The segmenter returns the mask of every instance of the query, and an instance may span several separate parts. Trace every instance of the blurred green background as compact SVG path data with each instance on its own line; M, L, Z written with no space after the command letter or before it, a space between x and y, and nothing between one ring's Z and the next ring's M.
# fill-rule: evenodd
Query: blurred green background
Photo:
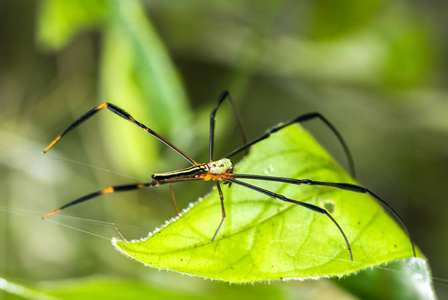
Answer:
M0 5L0 277L35 286L44 282L93 276L108 276L160 286L176 286L205 293L213 287L229 288L225 285L146 268L119 255L105 238L122 235L127 239L139 239L175 215L168 187L111 195L65 211L63 215L42 222L40 216L80 196L111 185L149 181L151 173L189 166L184 160L139 129L108 112L103 112L69 135L46 155L40 154L50 141L81 114L106 100L121 106L139 120L166 137L198 161L206 161L208 157L208 116L219 94L227 88L236 101L249 137L256 137L269 127L307 112L318 111L334 123L345 138L354 156L358 181L381 196L399 212L415 241L430 261L434 277L448 279L448 238L447 197L448 163L447 22L448 2L435 0L427 1L374 0L360 1L206 1L198 0L166 1L130 1L106 0L62 1L53 0L33 1L1 0ZM242 143L232 113L227 104L218 114L215 159ZM318 121L304 124L328 150L346 167L346 160L336 138ZM178 204L182 209L208 191L212 185L201 182L175 185ZM289 287L307 291L310 299L318 298L331 282L289 283ZM440 298L448 297L448 286L435 280L435 288ZM252 295L263 295L263 285L251 287ZM235 296L246 293L241 287L234 287ZM280 290L288 285L284 283L276 285Z

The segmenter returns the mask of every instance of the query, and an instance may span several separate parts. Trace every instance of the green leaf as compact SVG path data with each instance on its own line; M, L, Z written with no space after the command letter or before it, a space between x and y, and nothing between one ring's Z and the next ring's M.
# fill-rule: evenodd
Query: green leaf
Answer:
M25 299L46 300L56 300L52 297L47 294L47 293L39 291L36 289L22 285L0 277L0 295L1 299L10 299L8 300L17 299Z
M434 58L436 55L434 48L435 43L430 34L431 30L425 18L421 17L411 20L398 20L394 19L389 21L393 26L391 31L391 24L384 30L385 50L385 54L382 61L379 62L379 72L380 78L387 86L395 88L410 88L420 84L429 78L431 68L434 64Z
M189 141L191 137L190 133L185 133L184 129L190 127L191 115L187 102L187 97L180 78L162 42L145 14L144 8L139 1L113 1L109 24L105 32L101 74L101 83L102 99L120 106L131 113L138 120L163 135L168 137L173 136L179 139L170 139L173 143L184 144ZM147 175L147 170L142 169L141 165L150 166L157 162L160 143L131 124L124 124L115 118L104 118L104 140L110 155L119 166L133 171L142 177Z
M332 299L352 299L348 294L336 285L314 281L310 284L299 283L299 285L294 285L281 283L268 285L228 285L215 282L202 282L186 277L175 276L175 280L148 282L136 282L125 280L97 277L61 281L42 284L37 287L29 287L10 282L0 278L0 295L4 296L1 291L5 290L6 299L30 299L39 300L74 299L93 300L112 299L116 300L127 299L178 299L193 300L216 299L237 299L256 300L263 299L267 300L310 299L310 295L315 295L323 292L332 295Z
M41 46L48 49L58 50L65 46L70 40L75 35L81 31L102 25L107 12L107 0L79 0L75 1L55 0L46 0L41 2L38 20L38 34L37 38Z
M75 280L47 283L43 286L37 287L30 287L22 285L0 278L0 291L3 290L7 293L9 299L21 299L52 300L61 299L68 300L73 299L75 300L80 299L87 300L91 299L95 300L110 299L118 300L125 299L147 299L149 294L151 299L183 299L187 300L206 299L200 295L194 294L189 291L166 286L162 286L154 284L149 285L138 282L120 280L116 279L97 277L93 277L80 280Z
M345 35L361 28L370 22L376 17L382 13L384 13L381 9L384 5L384 0L375 0L359 1L355 0L341 1L319 0L313 2L314 6L314 14L312 14L312 22L310 25L312 37L319 39L334 39L343 37Z
M203 298L196 295L189 295L185 293L185 291L157 287L155 284L152 286L137 282L116 280L104 278L90 278L90 279L74 281L67 284L56 283L53 288L46 288L47 292L52 296L65 300L74 299L82 299L86 300L91 299L95 300L108 299L122 300L129 299L147 299L149 294L151 299L178 299L180 298L188 300L201 299Z
M412 258L391 263L384 267L363 270L355 276L350 276L330 282L325 280L321 281L316 281L289 283L279 282L267 285L263 284L255 285L229 285L216 282L199 282L195 279L174 274L166 274L163 280L160 280L160 274L156 274L157 280L151 281L139 282L102 277L93 277L55 282L46 282L33 287L22 285L0 277L0 295L7 299L33 299L37 300L74 299L120 299L193 299L271 299L275 300L290 299L308 299L325 298L325 295L331 295L331 299L354 299L353 295L363 299L436 299L431 286L431 279L427 263L421 258ZM346 289L341 289L337 284Z
M129 242L115 240L114 244L124 253L150 266L232 282L250 282L286 278L311 278L349 274L362 269L413 255L410 241L398 224L390 217L374 199L367 195L325 187L291 185L268 182L256 182L252 179L252 183L290 198L323 207L333 208L332 215L344 231L352 248L354 263L351 260L342 235L328 217L296 205L269 198L260 193L235 185L223 187L227 217L215 241L210 241L221 219L221 208L218 194L215 190L176 220L142 240ZM355 183L310 135L300 127L293 125L275 133L268 139L253 146L249 155L235 167L235 174L262 174L302 179Z

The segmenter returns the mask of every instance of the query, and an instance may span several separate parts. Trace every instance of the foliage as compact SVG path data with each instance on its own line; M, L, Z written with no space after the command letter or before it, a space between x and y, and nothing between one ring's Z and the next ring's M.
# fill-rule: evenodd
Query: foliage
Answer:
M190 300L201 299L227 299L231 297L235 299L262 299L271 300L314 299L327 295L336 300L359 298L364 299L433 299L434 296L429 284L430 274L423 259L410 259L392 263L388 265L389 269L380 268L360 271L357 276L351 276L338 280L336 285L323 281L311 281L306 284L296 284L292 282L274 282L269 285L232 285L207 282L205 289L191 289L191 285L180 285L173 281L159 284L124 280L104 277L94 277L68 281L48 283L35 287L25 286L0 278L0 291L5 291L5 299L28 299L32 300L63 299L93 299L97 300L110 299L112 290L114 299L145 299L149 295L154 298L167 299L186 299ZM342 289L337 285L345 287L348 291Z
M148 173L177 167L175 155L136 127L106 113L85 125L45 157L38 154L62 127L88 109L106 100L115 103L195 157L205 153L208 116L215 96L224 89L231 90L251 136L278 122L308 111L319 111L331 119L349 141L362 181L398 209L423 252L430 258L437 277L446 277L446 224L445 182L448 176L442 167L448 151L445 141L448 133L444 56L446 18L441 18L430 2L421 3L392 0L344 1L335 5L330 1L239 1L235 2L194 0L152 1L84 0L75 1L49 0L22 2L7 0L2 2L0 80L0 142L5 146L0 155L0 188L3 192L0 209L0 276L27 284L10 284L0 279L0 289L6 290L6 298L80 298L89 293L109 297L113 288L118 296L157 294L168 297L188 294L195 298L229 295L269 299L310 298L352 298L432 299L430 272L426 258L406 259L363 270L342 279L237 286L182 276L173 272L159 272L119 257L109 242L98 238L115 236L118 229L127 239L139 238L174 215L168 191L162 188L127 194L111 195L43 223L39 216L73 198L109 185L126 183L126 178L114 176L116 172L147 180ZM355 262L350 264L342 236L326 217L267 198L235 186L225 189L228 216L215 244L209 241L221 217L216 190L182 217L151 236L145 243L163 245L170 243L157 238L193 228L194 221L211 223L208 229L195 232L193 244L200 241L207 256L216 247L219 254L205 267L185 263L185 258L196 256L187 241L181 241L184 264L160 264L156 266L230 281L244 281L237 272L218 270L214 275L209 272L214 263L219 267L245 253L257 259L266 272L252 272L252 280L270 280L275 278L338 275L401 257L409 257L410 244L399 227L367 196L312 187L290 187L260 183L264 187L321 205L329 197L337 199L334 214L351 241ZM310 141L310 155L321 155L329 166L289 169L282 159L297 159L296 154L277 156L272 168L262 164L275 147L266 145L239 164L237 172L273 173L282 176L352 182L337 166ZM216 145L234 146L231 123L225 110L219 113ZM181 208L204 193L192 184L175 186ZM99 278L43 285L43 281L105 274L125 277L114 280ZM328 262L305 273L298 255L305 255L311 263ZM391 230L356 222L370 217L373 223L382 218ZM274 246L269 237L277 229L288 235ZM259 258L263 255L277 259L274 268ZM250 265L242 259L233 264L241 269ZM307 233L310 238L298 240L298 233ZM263 244L285 251L270 252ZM293 261L295 267L287 271L287 263ZM58 221L79 231L54 224ZM373 218L367 207L379 212ZM155 266L152 258L140 257ZM22 290L39 292L20 295ZM374 241L385 241L366 249ZM359 227L365 225L365 233L359 233ZM314 126L312 133L323 136ZM238 252L227 255L226 248ZM390 247L397 242L398 251Z
M152 234L146 240L129 242L116 242L117 246L126 254L148 265L180 272L233 282L250 282L277 279L298 278L302 279L349 274L362 269L413 255L409 240L397 223L389 217L376 201L368 196L326 187L297 186L285 184L257 182L263 188L293 199L323 207L329 202L333 205L332 215L344 230L352 247L354 262L350 262L350 257L342 235L328 217L305 209L295 204L282 202L239 186L224 189L224 195L227 217L215 241L210 241L220 221L220 200L216 189L176 220L166 225L163 229ZM268 139L253 146L249 155L235 169L236 174L265 174L294 178L314 178L323 181L354 183L318 144L301 128L290 126L274 134Z

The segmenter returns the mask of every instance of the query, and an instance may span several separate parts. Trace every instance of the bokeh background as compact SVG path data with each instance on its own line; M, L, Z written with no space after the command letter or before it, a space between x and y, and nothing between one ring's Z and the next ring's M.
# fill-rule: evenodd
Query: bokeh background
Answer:
M219 94L227 88L236 102L249 136L256 137L269 127L307 112L318 111L334 123L345 138L354 156L358 181L381 196L399 212L415 241L429 260L434 277L448 280L448 239L447 196L448 164L447 21L448 3L441 1L364 0L328 1L206 1L202 0L162 1L129 1L107 0L63 1L51 0L33 1L1 0L0 10L0 276L26 284L38 285L44 282L93 276L111 276L166 285L170 282L192 289L208 289L211 282L146 268L124 258L113 249L107 239L121 234L128 239L140 239L175 215L169 190L164 188L112 195L73 208L44 222L40 216L80 196L111 185L148 181L151 173L188 166L184 160L140 130L109 112L102 112L69 135L45 156L40 153L57 134L87 110L105 101L110 101L124 108L139 120L168 138L198 161L206 161L208 156L208 116ZM241 143L231 110L224 106L217 119L216 157L226 154ZM323 124L316 121L304 125L346 167L346 160L336 139ZM191 183L175 186L178 204L183 209L211 188L207 183ZM448 285L436 279L435 288L440 298L448 296Z

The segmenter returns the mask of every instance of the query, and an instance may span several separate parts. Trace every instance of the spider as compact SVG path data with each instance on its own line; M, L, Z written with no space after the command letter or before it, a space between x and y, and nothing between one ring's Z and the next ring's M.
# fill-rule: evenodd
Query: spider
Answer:
M108 109L117 115L134 124L163 143L176 152L192 165L189 167L162 173L153 173L151 182L111 186L102 190L86 195L70 202L47 214L42 217L43 220L64 209L107 193L121 192L156 186L165 184L169 184L177 214L179 215L172 187L172 183L185 181L200 180L208 181L213 180L216 184L221 203L222 218L212 238L213 242L226 218L224 199L220 183L240 185L279 200L295 204L328 217L338 229L344 239L352 262L353 258L350 244L344 232L340 226L327 210L315 205L292 199L246 182L239 179L249 180L270 181L298 185L325 186L358 193L368 194L381 203L396 219L407 235L412 247L413 255L416 256L415 247L407 229L402 220L392 207L379 197L366 188L355 184L317 181L306 179L299 179L259 175L233 173L233 163L229 158L243 151L247 154L251 146L267 138L272 134L294 123L299 123L315 119L319 119L335 134L342 146L347 157L352 176L354 176L354 166L352 157L344 140L334 126L320 113L310 113L302 115L285 123L281 123L271 128L258 138L248 141L239 115L235 104L228 91L224 91L219 97L217 102L210 115L209 152L209 163L198 163L166 139L145 125L141 123L124 110L108 102L103 103L84 114L52 141L43 153L48 151L66 134L104 108ZM218 160L213 160L215 121L215 116L220 106L226 100L230 103L236 117L244 141L243 145Z

